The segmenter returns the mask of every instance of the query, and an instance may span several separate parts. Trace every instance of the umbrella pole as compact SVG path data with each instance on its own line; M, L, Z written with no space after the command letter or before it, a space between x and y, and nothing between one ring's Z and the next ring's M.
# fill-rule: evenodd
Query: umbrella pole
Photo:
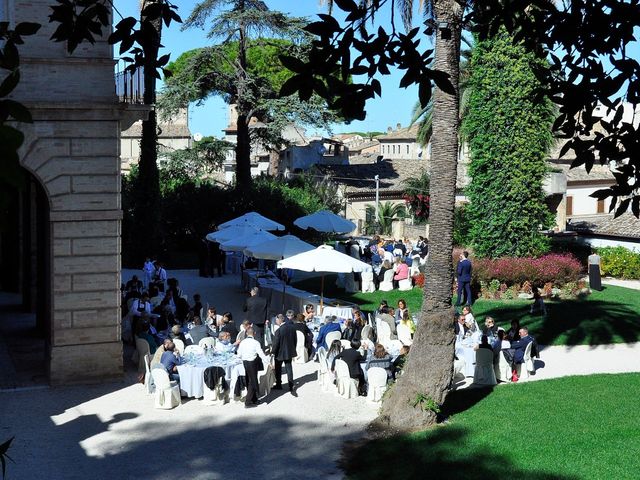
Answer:
M282 313L286 312L285 311L285 298L286 286L286 282L288 277L284 268L283 270L284 274L282 275L283 277L283 283L282 302Z
M324 274L322 274L321 277L321 289L320 308L320 315L322 315L323 311L323 299L324 281Z

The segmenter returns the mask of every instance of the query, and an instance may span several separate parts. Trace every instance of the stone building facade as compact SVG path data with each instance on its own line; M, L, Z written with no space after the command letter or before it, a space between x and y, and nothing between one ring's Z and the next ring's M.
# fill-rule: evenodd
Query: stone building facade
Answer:
M41 23L42 27L36 36L29 37L20 48L22 80L13 97L28 106L35 123L19 125L26 138L20 152L21 165L31 174L31 181L38 183L47 199L39 205L24 199L21 206L26 212L38 208L47 210L39 214L38 226L34 217L21 224L23 231L39 229L40 242L19 243L22 259L18 274L27 278L30 274L29 258L40 258L38 282L22 282L23 295L29 294L41 308L47 330L48 374L52 385L97 381L122 376L123 358L120 334L120 282L121 224L119 139L121 130L131 125L146 109L141 107L138 112L118 102L114 84L114 64L112 48L106 41L108 33L94 44L84 43L72 54L67 54L64 43L53 43L49 39L56 26L48 22L51 0L0 0L4 5L0 11L12 24L24 21ZM37 256L28 254L30 248L38 248Z

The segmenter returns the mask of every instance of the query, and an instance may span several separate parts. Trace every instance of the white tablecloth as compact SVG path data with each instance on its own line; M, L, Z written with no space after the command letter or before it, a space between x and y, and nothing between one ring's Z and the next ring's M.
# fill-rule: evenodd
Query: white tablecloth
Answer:
M341 306L337 307L331 306L325 306L320 316L323 318L334 315L339 319L353 319L353 307L349 306Z
M475 363L476 353L473 347L473 344L465 341L466 342L456 342L455 351L457 357L465 360L464 373L465 377L474 377Z
M223 363L219 360L208 361L202 358L194 365L190 364L185 364L177 366L180 379L180 388L184 396L199 398L203 397L204 381L203 375L206 368L213 366L219 366L225 369L225 378L228 382L232 381L232 374L234 367L238 366L242 367L241 361L236 357L231 357L228 361Z

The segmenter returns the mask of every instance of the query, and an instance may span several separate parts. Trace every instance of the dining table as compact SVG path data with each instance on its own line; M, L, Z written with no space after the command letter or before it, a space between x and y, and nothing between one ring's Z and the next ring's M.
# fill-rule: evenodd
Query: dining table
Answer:
M231 382L235 372L236 378L240 371L237 367L242 367L242 375L244 375L244 370L241 359L236 355L229 353L217 353L209 350L203 355L199 355L189 354L182 357L182 363L177 366L180 382L181 395L186 397L201 398L204 394L204 372L207 368L216 366L224 368L225 374L225 381Z
M472 335L456 340L455 347L455 354L460 359L464 359L464 373L465 377L473 377L475 372L476 351L475 348L480 342L480 337L476 334L472 334Z

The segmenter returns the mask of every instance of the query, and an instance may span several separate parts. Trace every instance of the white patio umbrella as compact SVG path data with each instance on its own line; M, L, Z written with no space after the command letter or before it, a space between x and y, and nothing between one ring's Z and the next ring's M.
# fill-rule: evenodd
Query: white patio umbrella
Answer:
M319 232L330 233L348 233L356 229L356 225L352 222L327 210L322 210L309 215L298 218L294 222L295 225L303 229L307 229L311 228Z
M254 245L260 244L277 238L276 236L266 231L260 231L256 232L251 232L242 236L238 236L221 243L220 248L225 251L242 251L245 249Z
M262 243L251 246L245 249L243 253L248 256L261 259L274 260L278 260L290 257L297 254L312 250L316 247L301 240L297 237L293 235L285 235Z
M281 231L285 229L283 225L271 220L256 212L249 212L241 216L223 223L218 226L219 229L224 229L236 226L251 226L256 227L262 230L272 231L277 230Z
M277 268L286 268L311 272L322 272L321 287L321 311L323 306L324 273L328 272L335 273L365 272L373 270L370 265L333 249L333 247L325 245L321 245L315 249L278 261Z
M213 232L207 234L206 239L213 242L217 242L222 243L229 240L247 235L253 233L264 231L256 227L248 225L243 226L236 226L227 228Z

